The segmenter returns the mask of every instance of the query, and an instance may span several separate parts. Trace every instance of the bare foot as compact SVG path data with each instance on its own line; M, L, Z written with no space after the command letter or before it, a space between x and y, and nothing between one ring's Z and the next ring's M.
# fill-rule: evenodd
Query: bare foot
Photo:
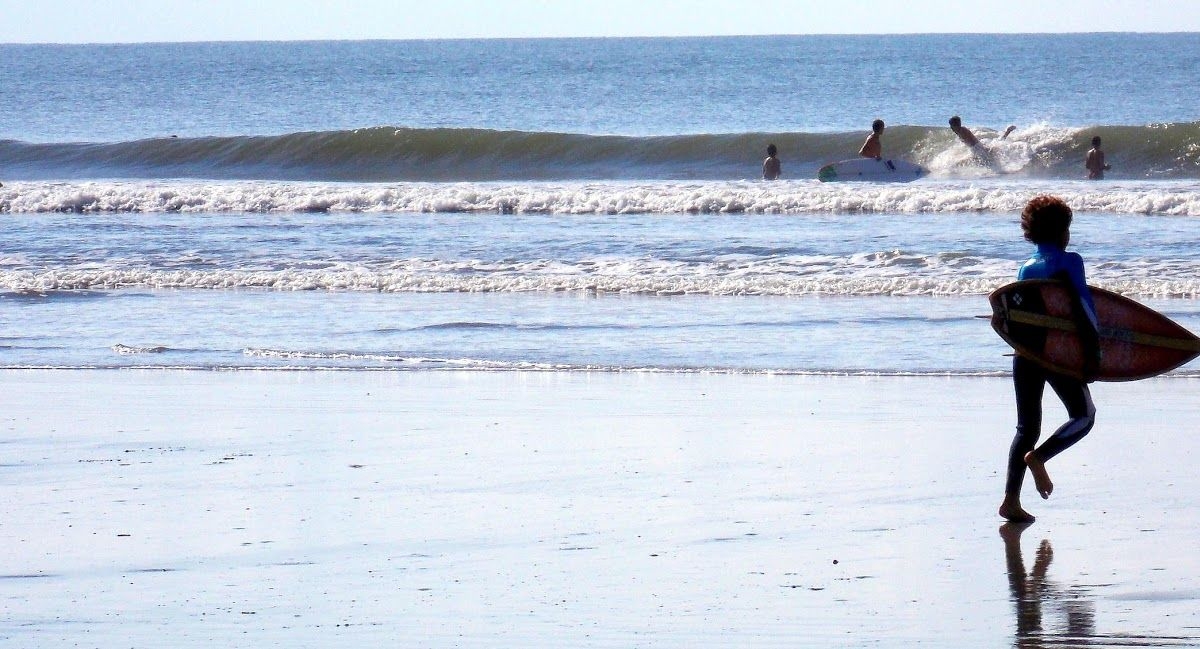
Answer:
M1039 493L1043 499L1048 499L1053 491L1054 486L1045 468L1044 463L1037 455L1035 451L1030 451L1024 457L1025 462L1034 478L1036 487Z
M1005 501L1000 507L998 511L999 515L1012 523L1031 523L1035 521L1035 517L1023 509L1019 504L1013 505Z

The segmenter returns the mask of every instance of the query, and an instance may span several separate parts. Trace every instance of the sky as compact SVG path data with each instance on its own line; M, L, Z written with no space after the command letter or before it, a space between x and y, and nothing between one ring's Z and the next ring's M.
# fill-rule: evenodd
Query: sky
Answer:
M1097 32L1200 32L1200 0L525 0L0 0L0 43L89 43L248 40L319 40L657 36L801 34Z

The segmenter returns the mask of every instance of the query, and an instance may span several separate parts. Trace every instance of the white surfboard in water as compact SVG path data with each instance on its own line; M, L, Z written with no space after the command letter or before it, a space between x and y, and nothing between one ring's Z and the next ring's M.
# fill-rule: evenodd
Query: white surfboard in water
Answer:
M915 180L930 173L927 168L901 159L887 160L878 160L871 158L857 158L831 163L821 167L818 173L818 179L823 182L848 181L905 182Z

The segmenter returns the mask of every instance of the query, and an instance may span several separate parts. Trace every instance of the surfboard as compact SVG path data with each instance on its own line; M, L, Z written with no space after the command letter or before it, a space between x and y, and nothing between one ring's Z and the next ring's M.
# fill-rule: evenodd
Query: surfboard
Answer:
M849 181L904 182L915 180L929 173L927 169L916 164L901 159L887 160L876 160L872 158L857 158L830 163L820 168L818 174L818 179L822 182Z
M1133 300L1100 288L1089 287L1095 304L1100 333L1101 362L1095 379L1102 381L1129 381L1152 377L1183 365L1200 354L1200 338L1167 317ZM1055 372L1082 379L1083 349L1072 313L1072 298L1067 286L1056 280L1025 280L1003 286L990 294L992 327L1016 352Z

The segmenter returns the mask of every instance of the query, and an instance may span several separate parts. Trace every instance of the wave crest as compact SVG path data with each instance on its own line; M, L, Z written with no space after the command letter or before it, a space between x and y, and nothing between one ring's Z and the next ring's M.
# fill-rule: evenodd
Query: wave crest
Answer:
M786 178L813 178L821 164L855 155L864 134L857 132L700 134L644 137L456 128L402 128L381 126L353 130L182 138L171 137L108 143L31 143L0 139L0 169L9 179L90 178L187 178L338 181L433 181L746 179L756 177L766 144L773 141L780 148ZM977 133L997 154L997 168L982 168L944 127L890 126L885 141L887 156L913 160L931 168L935 175L991 174L1000 171L1052 178L1081 178L1082 160L1094 134L1104 138L1115 178L1200 178L1200 122L1139 126L1098 126L1085 129L1035 125L1022 127L1003 142L984 129Z

